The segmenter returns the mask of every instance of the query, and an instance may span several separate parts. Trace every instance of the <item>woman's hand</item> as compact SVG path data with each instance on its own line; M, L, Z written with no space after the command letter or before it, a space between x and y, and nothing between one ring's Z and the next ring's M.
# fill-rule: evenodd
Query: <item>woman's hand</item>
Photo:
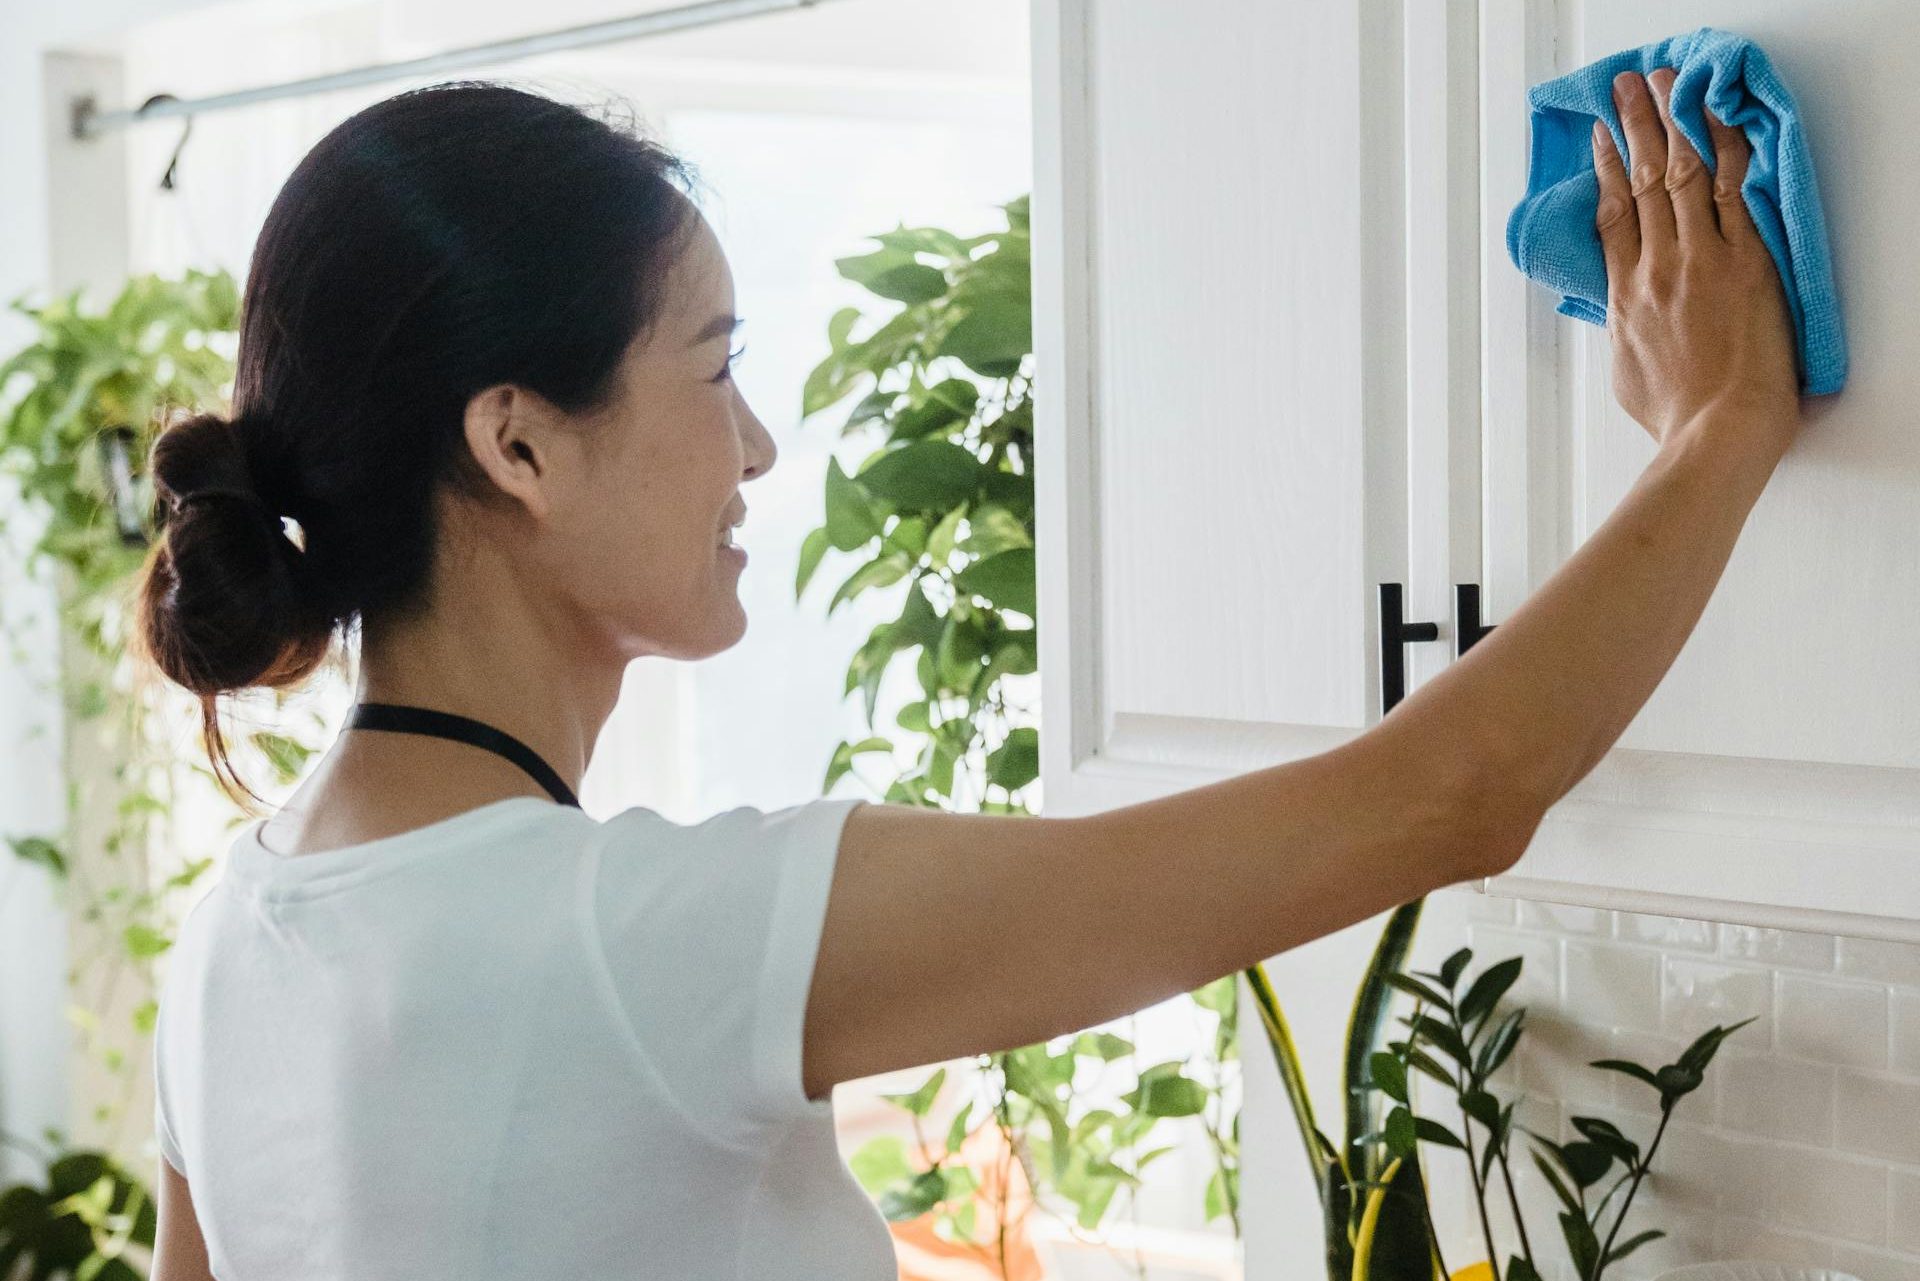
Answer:
M1614 79L1614 97L1630 150L1631 176L1603 122L1595 122L1594 149L1600 192L1596 221L1608 274L1608 329L1612 350L1612 391L1624 409L1664 446L1684 432L1707 431L1780 456L1798 431L1800 415L1794 339L1781 281L1740 194L1751 153L1743 133L1705 112L1715 147L1717 172L1709 173L1693 146L1672 121L1667 102L1675 71L1662 67L1646 78L1629 71Z

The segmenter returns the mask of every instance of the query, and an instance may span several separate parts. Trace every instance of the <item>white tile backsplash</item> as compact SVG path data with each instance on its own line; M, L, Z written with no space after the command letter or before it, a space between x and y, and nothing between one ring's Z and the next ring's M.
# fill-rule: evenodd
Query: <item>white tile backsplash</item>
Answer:
M1835 1145L1850 1152L1882 1157L1909 1165L1920 1166L1920 1081L1877 1074L1871 1075L1843 1070L1838 1075L1836 1096L1839 1110Z
M1888 1064L1890 992L1886 986L1835 982L1798 975L1781 974L1778 979L1776 1010L1778 1022L1777 1046L1782 1052L1803 1058L1862 1068L1883 1068Z
M1730 959L1786 968L1802 969L1814 972L1831 972L1835 965L1837 940L1829 936L1804 934L1773 929L1723 923L1718 926L1719 952Z
M1743 1045L1772 1044L1773 972L1765 968L1729 965L1682 956L1649 954L1664 960L1662 999L1662 1030L1688 1043L1715 1025L1729 1026L1752 1017L1755 1021L1735 1034Z
M1842 975L1881 983L1901 985L1910 988L1920 988L1920 946L1881 940L1850 939L1839 939L1838 972Z
M1720 1097L1718 1116L1720 1124L1742 1133L1820 1146L1832 1145L1835 1129L1836 1068L1770 1055L1747 1055L1725 1047L1710 1074L1716 1078Z
M1891 1065L1893 1070L1920 1078L1920 989L1909 990L1895 989L1892 993L1892 1038Z
M1564 1137L1574 1115L1605 1117L1641 1141L1659 1121L1655 1094L1639 1082L1587 1066L1596 1057L1626 1058L1659 1067L1709 1026L1758 1016L1725 1044L1700 1092L1681 1101L1634 1213L1634 1226L1663 1228L1673 1235L1616 1268L1621 1281L1642 1281L1670 1268L1710 1259L1759 1258L1840 1269L1866 1281L1920 1281L1920 947L1476 896L1460 919L1475 950L1475 968L1518 953L1528 960L1515 1000L1529 1006L1528 1029L1508 1091L1524 1089L1535 1129L1553 1118ZM1543 1206L1535 1177L1516 1168L1528 1205Z
M1920 1172L1895 1170L1891 1177L1891 1212L1889 1230L1889 1246L1920 1255Z

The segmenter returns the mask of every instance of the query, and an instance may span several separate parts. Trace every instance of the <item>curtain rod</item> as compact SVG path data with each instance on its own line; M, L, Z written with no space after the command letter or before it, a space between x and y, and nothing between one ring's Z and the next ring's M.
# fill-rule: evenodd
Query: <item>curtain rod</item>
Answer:
M71 122L72 136L82 140L137 123L227 109L265 101L353 87L531 56L535 54L639 38L720 23L773 11L813 7L827 0L705 0L699 3L456 49L408 60L386 63L279 84L186 100L160 94L137 109L101 112L90 95L74 99Z

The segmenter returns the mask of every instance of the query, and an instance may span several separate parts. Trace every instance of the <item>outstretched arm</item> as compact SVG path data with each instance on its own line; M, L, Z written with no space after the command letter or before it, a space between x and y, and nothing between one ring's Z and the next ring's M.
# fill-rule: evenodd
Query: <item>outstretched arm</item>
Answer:
M1659 684L1702 614L1747 517L1799 424L1793 350L1779 280L1738 193L1747 158L1743 136L1715 122L1717 184L1636 75L1620 87L1632 169L1605 144L1597 152L1602 192L1598 222L1607 253L1615 395L1660 444L1659 454L1608 520L1511 618L1366 733L1328 753L1095 815L1063 819L954 814L873 803L854 810L845 825L805 1022L804 1077L810 1098L842 1080L1037 1042L1125 1015L1451 882L1505 871L1526 848L1546 811L1600 761ZM1672 73L1655 72L1654 89L1663 101Z

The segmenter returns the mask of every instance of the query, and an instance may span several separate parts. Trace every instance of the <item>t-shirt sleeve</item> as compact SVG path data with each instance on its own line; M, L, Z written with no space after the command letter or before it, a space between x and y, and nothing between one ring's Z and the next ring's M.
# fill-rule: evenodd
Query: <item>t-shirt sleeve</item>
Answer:
M152 1038L152 1068L154 1075L154 1115L156 1140L162 1155L172 1168L184 1176L186 1172L185 1162L175 1138L169 1115L168 1091L164 1063L162 1036L162 1022L166 1007L164 987L156 1008L154 1032Z
M677 825L646 809L631 809L607 820L594 871L589 925L618 1016L667 1094L692 1123L734 1145L752 1146L763 1130L831 1106L828 1099L808 1100L802 1084L803 1024L843 827L860 798L824 798L770 811L741 805L693 825Z

